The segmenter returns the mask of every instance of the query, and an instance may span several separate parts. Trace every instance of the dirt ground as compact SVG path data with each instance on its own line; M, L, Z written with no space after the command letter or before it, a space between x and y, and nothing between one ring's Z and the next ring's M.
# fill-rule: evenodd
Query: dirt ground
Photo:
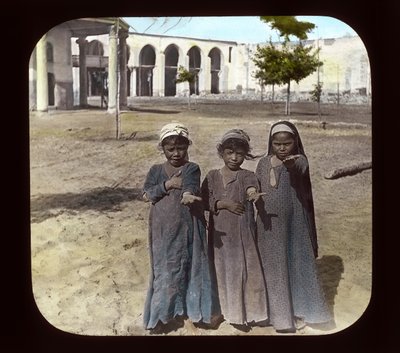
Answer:
M34 297L39 310L47 321L60 330L81 335L132 336L150 335L142 326L142 314L148 282L149 264L147 241L149 204L141 201L141 190L145 176L151 165L162 162L164 157L157 149L158 132L163 125L172 121L180 121L188 126L193 143L189 150L191 160L200 164L203 178L210 169L223 166L214 149L218 140L226 130L235 127L243 128L249 133L254 154L266 153L268 130L273 122L285 118L283 104L252 101L225 101L213 99L193 100L189 110L185 99L135 98L131 103L131 108L121 113L122 136L117 141L115 117L95 107L86 110L56 111L40 114L33 111L30 115L31 239L32 280ZM322 105L322 120L327 122L325 130L320 127L315 105L310 103L292 103L290 120L298 126L310 164L320 252L317 262L323 287L336 323L328 327L305 327L294 335L322 335L340 331L350 326L362 316L370 301L372 272L372 173L370 169L354 175L332 180L323 177L332 170L370 161L372 157L372 123L370 106L350 106ZM241 331L223 321L216 330L196 328L187 323L182 327L173 330L167 335L277 335L272 327L256 327L247 332ZM258 161L246 161L243 167L254 170Z

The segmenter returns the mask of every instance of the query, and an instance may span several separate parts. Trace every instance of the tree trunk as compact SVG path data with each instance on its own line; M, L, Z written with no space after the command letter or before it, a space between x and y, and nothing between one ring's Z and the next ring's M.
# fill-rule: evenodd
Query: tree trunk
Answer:
M261 92L260 90L261 95L260 100L261 98L261 104L263 101L263 96L264 90L264 86L265 85L261 84Z
M272 100L271 101L273 106L274 102L274 83L272 86Z
M324 177L327 179L336 179L341 177L354 175L367 169L372 169L372 162L364 162L366 163L362 163L355 165L347 167L335 169L335 170L331 172L326 174Z
M290 115L290 80L287 85L287 93L286 104L285 115Z

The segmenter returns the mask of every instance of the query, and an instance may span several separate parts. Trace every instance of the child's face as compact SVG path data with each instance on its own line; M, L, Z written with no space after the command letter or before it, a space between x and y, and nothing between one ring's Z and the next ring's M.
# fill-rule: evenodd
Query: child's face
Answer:
M246 153L245 149L241 148L242 147L238 147L234 149L228 148L223 149L222 158L225 164L229 169L234 171L240 169L240 167L244 161Z
M282 160L292 154L293 151L295 147L295 140L293 136L293 135L288 132L279 132L275 134L274 134L272 138L272 149L274 154L281 160Z
M187 160L187 157L188 145L184 144L177 143L171 142L167 142L162 148L167 160L172 166L177 167L184 165Z

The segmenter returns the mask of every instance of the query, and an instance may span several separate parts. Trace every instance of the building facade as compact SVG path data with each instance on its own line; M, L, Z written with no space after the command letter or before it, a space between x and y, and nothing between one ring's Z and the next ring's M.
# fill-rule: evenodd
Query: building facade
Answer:
M99 23L99 19L85 19L70 21L53 28L39 41L31 57L30 66L30 109L45 110L51 107L58 109L69 109L87 106L91 97L100 98L100 105L111 111L128 106L128 97L147 96L159 97L197 95L205 96L212 95L256 96L261 94L262 88L254 76L256 68L252 59L258 44L253 44L214 40L135 33L128 31L129 26L120 19L108 18ZM317 41L307 41L305 45L320 49L320 59L324 64L318 71L298 83L292 83L292 99L307 100L316 83L321 81L324 96L354 95L362 103L371 96L371 79L368 55L361 39L357 36L331 39L321 39ZM195 74L196 80L191 83L176 83L177 70L181 66ZM274 87L274 93L277 100L285 98L286 87ZM272 87L266 87L263 94L271 95Z

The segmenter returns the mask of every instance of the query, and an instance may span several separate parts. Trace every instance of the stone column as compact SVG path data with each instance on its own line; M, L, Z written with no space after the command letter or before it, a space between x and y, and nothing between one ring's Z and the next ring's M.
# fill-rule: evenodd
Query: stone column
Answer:
M120 57L120 74L119 97L119 104L120 108L125 109L127 108L127 49L126 40L128 36L128 31L121 31L119 34Z
M164 52L160 52L157 56L156 58L154 80L155 78L155 85L153 86L157 87L156 91L152 93L155 96L164 96L165 94L165 54Z
M177 92L181 93L183 95L190 95L190 86L189 82L185 82L177 85ZM189 70L189 64L190 60L189 55L186 55L184 58L184 64L181 66L184 66L186 70L190 71ZM180 88L179 90L178 92L178 88Z
M199 91L203 93L210 94L211 90L211 58L207 56L205 56L202 60L203 65L202 66L202 81L200 81L200 84Z
M80 107L86 107L87 105L87 76L86 53L86 49L87 41L84 37L80 37L80 38L76 40L76 42L79 46L79 101Z
M36 101L37 111L43 112L48 111L48 83L47 60L47 46L46 35L44 35L39 41L36 46L36 90L37 94Z
M113 114L117 111L117 90L118 89L117 84L118 80L117 79L118 58L117 37L117 28L114 24L111 28L109 36L109 50L108 73L108 113Z
M229 69L227 65L223 65L221 72L222 72L220 79L220 83L221 91L220 93L228 93L229 91L229 87L228 85L230 81L229 80Z
M133 97L137 95L136 88L136 81L137 73L136 75L137 68L133 66L130 67L131 76L130 83L130 87L131 97Z

